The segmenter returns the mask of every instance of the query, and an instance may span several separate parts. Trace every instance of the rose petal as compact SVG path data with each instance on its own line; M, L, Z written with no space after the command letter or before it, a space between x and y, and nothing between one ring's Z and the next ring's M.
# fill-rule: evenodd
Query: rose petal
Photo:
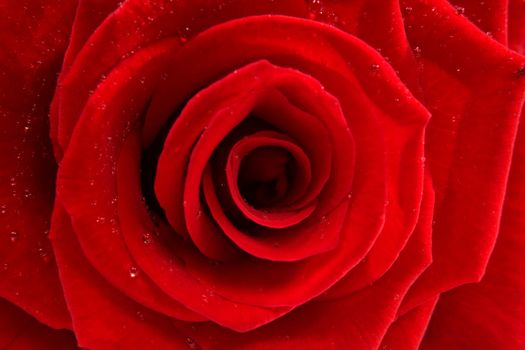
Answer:
M0 50L0 147L3 151L0 163L0 296L17 305L40 321L53 327L64 328L70 327L70 321L60 285L51 247L48 240L49 219L53 203L55 164L51 154L47 116L49 104L56 77L67 42L75 6L73 2L61 3L57 1L17 1L0 3L0 40L2 44Z
M370 112L371 106L361 106L367 99L357 92L362 88L357 86L349 89L348 84L354 81L346 63L354 55L347 51L353 45L348 41L338 47L337 53L328 49L320 32L330 38L330 45L336 45L331 35L346 41L348 36L337 36L343 33L333 31L332 27L323 27L314 23L280 19L273 16L274 25L270 28L265 29L264 41L257 42L253 39L260 37L257 33L264 24L262 16L256 20L246 19L234 24L219 26L197 37L182 50L180 55L188 55L191 59L185 60L184 70L180 70L173 81L167 80L159 90L160 97L154 98L146 122L146 130L151 119L151 125L159 124L169 113L174 108L185 99L184 94L198 88L199 80L206 80L224 74L219 72L220 67L235 67L238 60L244 61L262 56L277 62L288 62L304 71L310 72L322 81L328 91L335 94L345 106L347 117L357 116L351 120L351 127L365 127L376 120L371 117L380 111ZM390 193L392 202L403 202L402 207L410 206L410 210L402 210L396 205L389 206L390 216L394 218L403 218L401 222L394 221L390 223L381 248L369 264L378 266L371 275L364 273L358 284L362 286L379 276L393 261L411 232L417 216L418 199L421 194L420 190L414 191L414 183L421 183L422 161L422 137L421 128L408 138L419 147L409 146L403 149L415 152L406 158L415 170L406 171L402 174L414 174L415 180L406 180L412 190L403 190L402 199L395 199L394 185ZM373 59L359 61L353 74L361 74L362 82L372 96L378 93L377 86L383 85L390 71L380 69L376 72L371 70ZM412 99L409 104L395 103L401 99L394 96L387 97L382 90L378 97L378 105L389 110L392 115L400 116L399 108L415 108L419 111L407 111L401 115L419 116L426 115L422 108ZM223 45L220 38L229 38L228 45L233 45L232 40L238 40L238 45L243 45L242 58L230 50L222 50L216 53ZM363 136L380 129L392 130L392 141L405 143L405 138L399 138L400 132L390 128L378 127L373 131L363 131L354 133ZM389 163L392 168L391 174L397 174L400 160L392 158ZM343 76L349 80L339 81L331 75L331 69L336 69L339 77ZM381 137L374 138L365 138L356 143L378 142ZM283 37L291 38L286 47L278 44ZM361 151L375 152L374 146L362 146ZM301 23L301 30L293 29L292 22ZM361 120L357 117L360 113L367 113L368 118ZM316 27L315 41L308 33ZM200 72L201 77L194 74L186 77L187 72ZM342 62L337 60L340 54L347 58ZM387 125L391 126L389 117L383 116ZM283 57L282 50L290 50L289 54ZM380 77L382 82L376 84L371 82ZM400 222L407 228L399 230ZM314 44L321 45L318 49L314 50ZM382 156L374 155L371 159L377 159ZM371 166L370 161L361 166ZM245 35L251 40L242 40ZM213 57L212 61L203 58ZM194 64L199 69L192 69ZM403 93L407 92L403 86ZM195 49L195 54L190 53ZM395 249L392 248L395 241Z
M117 8L120 2L117 0L100 1L96 0L83 0L78 3L69 40L69 45L64 55L64 59L51 105L50 116L50 135L54 146L55 156L57 160L62 158L62 151L57 141L58 135L58 117L62 85L62 81L68 72L76 57L91 35L109 14Z
M93 265L109 282L129 296L154 309L184 320L199 320L203 318L176 301L169 298L145 276L131 271L136 268L136 264L126 247L120 232L119 219L117 215L118 200L115 179L116 160L119 150L119 146L129 131L129 127L134 124L148 98L148 92L159 78L159 69L177 46L175 42L167 40L144 50L115 69L89 101L61 164L57 179L58 205L63 205L71 217L75 233L87 258Z
M189 335L205 348L218 349L227 348L238 349L335 349L373 349L378 348L384 335L395 319L397 310L405 293L417 277L430 263L431 222L432 218L433 196L430 190L424 200L425 205L421 215L422 217L408 244L394 264L384 276L369 287L345 297L329 301L312 301L280 319L258 329L243 334L227 331L211 324L201 324L185 328Z
M405 311L443 291L468 282L478 281L483 274L496 239L510 161L523 95L525 80L516 76L515 72L525 65L524 59L514 54L484 35L466 19L458 15L453 7L440 1L419 2L405 0L404 5L412 7L410 13L406 15L406 26L412 45L420 47L421 83L427 105L433 116L427 131L426 154L436 193L436 204L433 245L433 264L415 284L403 306Z
M0 348L8 350L30 350L34 349L51 350L66 350L77 349L75 337L72 332L64 330L58 330L52 329L40 323L34 319L25 312L5 300L0 299Z
M80 347L85 348L107 350L119 348L124 349L146 349L150 348L163 349L184 347L186 339L176 328L169 318L160 315L126 297L111 285L95 270L84 255L81 247L77 241L67 214L60 206L56 206L53 219L53 226L55 230L52 241L56 254L65 294L72 317L74 330Z
M217 248L226 243L216 241L223 235L213 225L199 200L200 181L205 165L222 138L245 118L249 111L258 104L259 95L266 96L266 89L275 88L281 90L300 90L302 96L293 102L309 111L313 108L303 101L316 98L317 107L315 113L325 112L317 117L333 135L334 148L348 150L350 156L333 160L339 164L331 170L342 175L352 170L351 138L345 127L338 105L334 105L333 98L323 91L321 86L311 78L289 69L283 69L262 61L248 66L204 90L188 103L170 131L159 161L155 188L158 199L173 227L180 230L184 228L185 223L193 240L206 255L220 259L231 254L224 250L221 255L210 256L211 251L217 253ZM277 237L270 242L269 237L261 237L265 242L265 253L256 249L257 245L241 245L251 253L260 257L275 260L297 260L316 254L334 246L339 234L340 229L327 229L317 230L317 225L326 226L321 219L331 207L324 208L321 198L318 206L322 211L317 217L318 223L305 225L309 233L300 234L303 226L296 227L290 232L284 229L276 233ZM225 217L218 212L220 205L214 200L215 205L210 208L214 216L220 215L222 219L218 223L227 235L238 244L239 232L230 224L224 221ZM278 126L294 123L294 119L287 121L287 115L261 115L260 118ZM340 192L349 186L342 183L323 190L324 198L329 195L341 197ZM228 105L217 116L212 101ZM226 100L231 95L235 96L236 101L235 108ZM190 157L187 173L176 171L188 163ZM239 87L248 91L256 91L245 96ZM246 237L249 242L257 243L258 239ZM280 123L275 122L276 117L280 119ZM341 150L334 157L341 156ZM341 224L343 217L338 214ZM205 130L198 140L194 140ZM352 180L347 176L345 182ZM294 248L288 248L293 242ZM186 176L186 183L181 182ZM276 247L274 241L281 246Z
M468 0L450 0L449 2L454 6L458 16L463 15L488 35L504 45L508 45L507 20L509 12L509 0L484 1Z
M378 0L374 1L321 1L323 13L332 13L336 16L336 20L329 23L347 32L356 36L378 51L395 69L397 74L416 97L421 97L421 92L418 80L418 70L414 68L416 64L415 58L418 54L419 48L415 46L413 52L407 39L400 7L400 0Z
M235 203L247 218L260 225L273 228L282 228L292 226L300 222L311 214L315 207L311 205L299 210L292 210L285 208L279 211L267 210L259 210L255 208L243 198L239 188L239 176L250 176L260 179L267 175L260 175L256 171L273 171L268 164L273 158L278 158L273 153L268 155L268 162L261 164L249 164L253 167L261 167L246 170L247 174L242 174L242 163L250 161L246 157L260 150L273 150L275 154L278 150L292 158L296 167L294 176L285 192L282 196L288 201L290 197L296 200L304 194L310 182L311 176L311 167L308 157L299 146L295 144L293 140L280 133L268 131L261 131L244 138L234 145L229 154L226 169L227 180L230 193ZM253 163L261 160L254 156ZM278 198L279 203L284 199ZM279 164L275 166L283 166Z
M216 293L212 285L203 283L198 277L194 276L192 269L187 266L188 260L203 260L203 256L193 246L189 246L176 235L171 232L162 235L163 239L157 240L154 236L152 241L145 244L142 238L144 232L153 232L155 228L144 206L140 205L139 168L138 156L140 148L140 136L138 132L129 137L125 144L119 164L119 176L118 180L119 190L119 211L123 233L130 250L145 273L149 275L164 291L174 298L183 302L189 308L198 312L223 326L240 331L244 331L257 327L274 319L289 311L292 308L266 308L253 305L238 303L234 300L229 300Z
M389 328L383 339L382 338L380 349L388 349L392 350L401 349L417 349L419 348L425 334L431 317L437 302L437 297L411 310L405 314L397 318L393 324Z
M505 200L497 242L482 280L478 283L465 285L443 294L440 298L423 343L423 349L469 348L520 349L525 345L525 282L524 278L525 266L523 255L525 248L525 207L524 203L525 187L524 179L525 173L525 124L520 123Z
M72 42L66 61L65 71L60 78L60 86L55 94L52 118L52 134L57 155L61 155L64 148L66 148L74 128L91 93L112 69L122 60L142 48L162 39L178 37L181 44L195 34L215 24L235 18L266 13L280 13L292 15L303 15L307 12L305 4L297 0L283 0L276 3L272 0L250 0L237 0L225 2L221 7L209 5L208 0L182 1L183 2L163 1L159 4L155 3L145 3L141 0L129 0L117 3L113 0L93 4L89 1L83 0L75 18L76 25ZM119 6L95 29L91 26L115 9L115 5ZM196 17L199 20L189 20Z

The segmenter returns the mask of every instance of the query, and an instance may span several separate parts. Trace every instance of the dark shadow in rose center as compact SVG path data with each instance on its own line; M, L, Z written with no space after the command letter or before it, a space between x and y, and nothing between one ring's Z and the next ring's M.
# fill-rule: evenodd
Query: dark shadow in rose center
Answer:
M296 167L295 161L292 155L285 149L273 146L262 146L255 149L243 158L241 163L238 180L239 191L248 204L257 209L267 209L278 205L286 196L290 184L293 180Z

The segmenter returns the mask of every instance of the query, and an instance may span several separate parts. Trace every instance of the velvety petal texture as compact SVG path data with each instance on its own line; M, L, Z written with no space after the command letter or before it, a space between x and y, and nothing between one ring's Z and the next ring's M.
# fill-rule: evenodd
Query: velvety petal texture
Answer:
M525 6L521 0L472 1L468 0L156 0L0 1L0 147L0 347L10 349L415 349L519 349L525 347L525 290L523 256L525 129L522 120L525 96Z

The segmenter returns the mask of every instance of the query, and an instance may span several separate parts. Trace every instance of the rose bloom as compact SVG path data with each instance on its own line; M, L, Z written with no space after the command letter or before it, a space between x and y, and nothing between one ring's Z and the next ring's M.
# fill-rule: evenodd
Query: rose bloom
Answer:
M178 0L1 0L0 66L0 349L21 349L525 349L525 123L520 122L525 94L525 1L519 0Z

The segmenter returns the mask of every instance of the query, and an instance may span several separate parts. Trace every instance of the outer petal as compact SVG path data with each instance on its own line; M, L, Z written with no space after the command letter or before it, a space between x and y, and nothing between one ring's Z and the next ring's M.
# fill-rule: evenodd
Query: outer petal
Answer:
M436 192L436 204L433 240L433 263L413 287L403 307L403 311L432 297L438 293L468 282L478 281L482 277L496 240L511 158L523 95L525 80L517 75L525 64L525 60L483 34L447 3L439 0L416 1L406 0L405 5L407 30L412 44L420 47L421 81L426 103L433 116L427 130L426 145L426 155Z
M521 123L515 150L498 240L482 282L464 286L442 295L433 316L423 344L423 349L524 349L525 343L525 263L523 256L525 249L525 181L525 124Z
M185 339L170 323L169 319L151 311L143 306L132 301L106 282L90 265L83 254L81 248L72 231L71 223L66 212L58 205L54 211L53 224L54 229L53 242L68 304L72 312L73 326L80 346L95 350L118 349L174 349L185 348Z
M0 5L0 73L0 147L2 151L0 171L0 262L0 295L18 305L41 321L53 327L68 327L70 321L63 297L51 249L46 235L48 231L54 191L55 163L51 154L48 138L48 108L67 39L75 8L75 1L29 1L2 1Z
M398 349L418 349L424 336L436 304L438 298L437 297L411 310L397 319L389 328L381 343L381 349L395 350Z
M16 307L6 300L0 299L0 348L6 350L32 350L36 349L43 350L56 350L77 349L75 337L72 332L63 330L53 330L38 322L22 310Z

